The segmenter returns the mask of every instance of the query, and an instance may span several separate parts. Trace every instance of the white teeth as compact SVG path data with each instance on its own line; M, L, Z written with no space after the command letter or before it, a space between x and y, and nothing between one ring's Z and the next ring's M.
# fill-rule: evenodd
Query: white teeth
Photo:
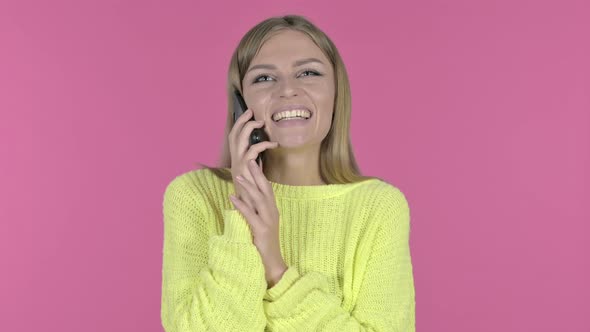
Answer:
M289 111L286 111L278 113L273 116L273 121L277 122L283 119L285 119L297 117L307 119L311 117L311 113L309 111L305 110L293 110Z

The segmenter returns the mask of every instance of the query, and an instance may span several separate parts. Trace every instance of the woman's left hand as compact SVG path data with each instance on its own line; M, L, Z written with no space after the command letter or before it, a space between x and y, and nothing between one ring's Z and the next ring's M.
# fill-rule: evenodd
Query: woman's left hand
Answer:
M248 206L244 201L230 194L230 198L234 205L243 215L249 224L252 232L254 245L256 246L260 254L265 268L266 280L269 288L273 287L280 279L287 268L280 251L279 226L279 214L271 184L267 179L261 169L254 160L249 160L248 165L249 169L256 183L253 183L244 178L237 177L240 186L242 186L249 202L253 202L253 207Z

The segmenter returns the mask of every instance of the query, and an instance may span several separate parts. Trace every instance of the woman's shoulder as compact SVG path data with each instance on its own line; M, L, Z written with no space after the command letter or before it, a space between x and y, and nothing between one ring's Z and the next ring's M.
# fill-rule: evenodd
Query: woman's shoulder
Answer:
M165 191L165 195L173 193L179 193L183 195L188 195L194 197L198 197L209 196L208 192L217 188L221 188L221 186L227 185L224 180L216 176L211 170L204 168L200 169L195 169L184 172L173 177L166 186Z
M361 182L357 189L371 195L375 197L375 198L382 197L386 199L399 199L405 196L401 189L397 186L381 178L374 177L367 180Z
M380 178L373 178L364 182L364 185L357 187L357 194L367 198L372 203L371 205L380 212L385 214L392 213L398 213L401 211L405 211L409 209L408 199L402 190L397 186L387 181Z

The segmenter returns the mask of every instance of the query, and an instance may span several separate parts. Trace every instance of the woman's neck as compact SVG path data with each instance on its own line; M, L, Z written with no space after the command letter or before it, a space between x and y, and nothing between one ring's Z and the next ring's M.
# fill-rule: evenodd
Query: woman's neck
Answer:
M312 185L321 185L326 184L321 178L320 174L319 159L319 148L317 152L303 151L295 151L291 149L281 149L279 146L271 151L265 150L265 157L262 165L264 173L268 180L274 182L284 184L297 186Z

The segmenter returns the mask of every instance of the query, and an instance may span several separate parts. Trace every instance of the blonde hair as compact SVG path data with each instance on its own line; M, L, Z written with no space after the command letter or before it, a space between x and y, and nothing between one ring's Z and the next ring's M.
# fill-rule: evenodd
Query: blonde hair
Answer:
M221 179L228 181L233 181L231 173L231 160L228 138L229 132L234 125L233 114L233 92L234 86L242 91L242 80L253 59L266 40L275 32L287 29L303 32L318 46L330 61L333 67L335 76L335 94L334 109L331 127L327 135L321 143L319 160L321 179L327 184L339 184L356 182L369 179L380 178L361 175L355 159L350 140L349 134L351 110L351 97L349 81L345 67L336 47L327 35L304 17L299 15L287 15L276 17L271 17L259 23L246 33L235 50L230 61L227 86L228 108L223 147L218 167L212 167L199 163L203 167L210 170Z

